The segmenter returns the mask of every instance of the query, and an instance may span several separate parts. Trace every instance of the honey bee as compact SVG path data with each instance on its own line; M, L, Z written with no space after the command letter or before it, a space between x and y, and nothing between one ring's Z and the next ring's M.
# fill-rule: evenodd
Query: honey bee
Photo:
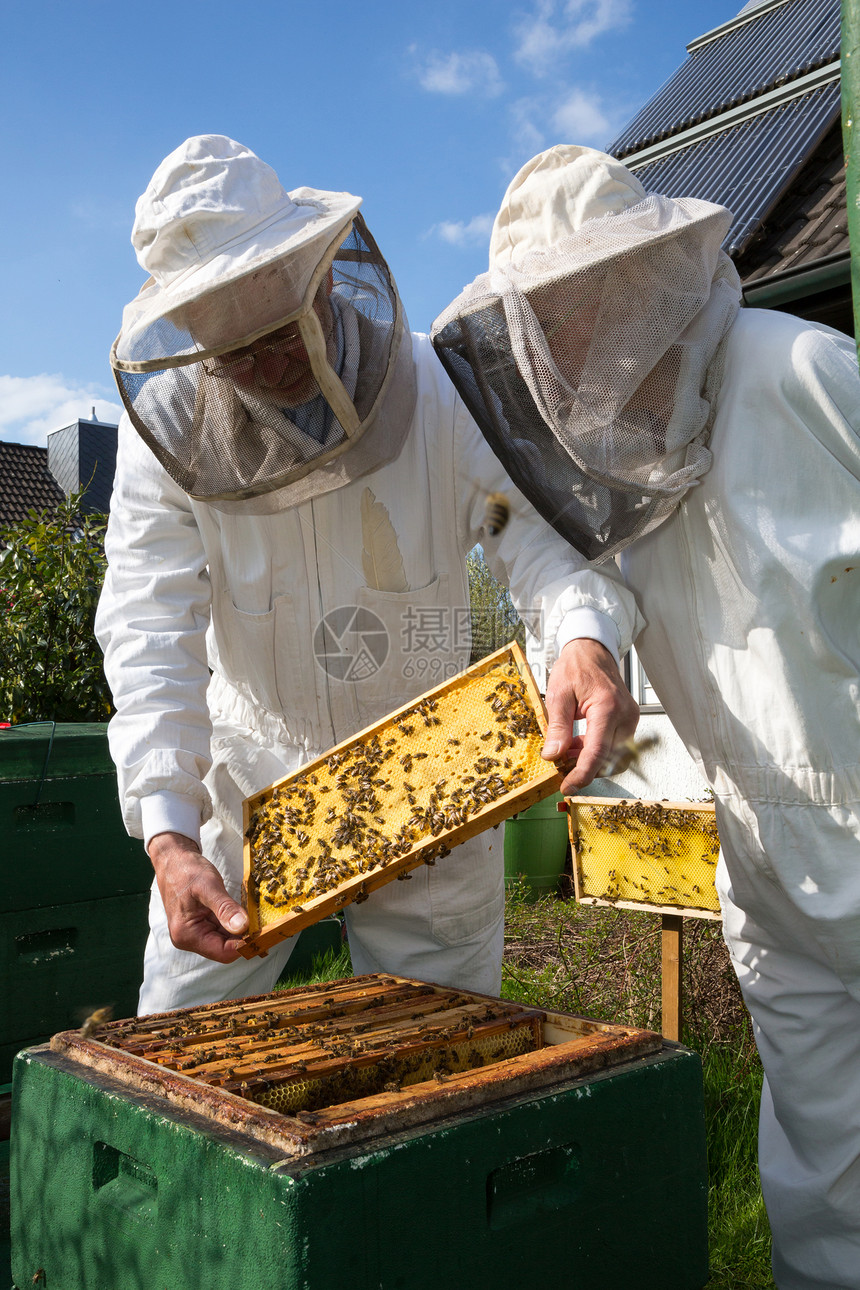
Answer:
M633 769L638 769L642 753L655 746L659 743L659 739L655 734L637 739L632 737L615 746L610 752L601 767L599 773L600 777L604 777Z
M498 536L504 529L509 521L510 513L510 504L506 495L500 492L488 493L485 501L483 525L490 537Z
M101 1026L110 1021L113 1015L113 1005L108 1005L95 1010L85 1018L80 1028L80 1036L85 1039L93 1037Z

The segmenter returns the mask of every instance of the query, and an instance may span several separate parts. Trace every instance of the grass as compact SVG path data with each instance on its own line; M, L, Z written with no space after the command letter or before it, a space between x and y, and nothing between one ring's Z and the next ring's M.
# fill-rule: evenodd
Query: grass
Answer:
M710 1290L775 1290L770 1269L770 1234L759 1185L756 1157L757 1121L762 1075L748 1017L717 922L685 920L684 953L684 1042L702 1057L709 1170ZM660 1031L661 925L658 915L578 905L571 899L545 897L533 902L525 882L508 889L502 997ZM351 975L348 947L316 957L309 972L284 978L281 985L289 986L336 979Z
M758 1182L756 1158L757 1116L761 1085L761 1070L757 1060L747 1061L742 1050L722 1045L709 1047L703 1062L710 1178L709 1217L711 1279L708 1283L709 1290L772 1290L774 1285L770 1268L770 1231Z

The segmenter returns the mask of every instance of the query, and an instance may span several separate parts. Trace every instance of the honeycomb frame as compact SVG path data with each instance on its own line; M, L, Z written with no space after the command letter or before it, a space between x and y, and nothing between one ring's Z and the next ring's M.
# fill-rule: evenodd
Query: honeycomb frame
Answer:
M579 797L566 800L572 854L575 895L579 903L719 920L721 913L714 880L719 848L714 802L682 802L627 798Z
M451 1074L479 1069L542 1047L543 1010L506 1000L492 1000L466 991L382 975L320 983L252 998L105 1023L99 1030L99 1042L282 1114L295 1115L434 1080L442 1083Z
M360 902L393 879L408 880L413 869L445 857L455 846L557 791L563 777L554 764L539 757L548 722L543 701L522 649L514 641L329 750L326 754L250 797L243 804L244 864L242 902L249 916L249 931L238 951L245 958L266 954L271 946L352 902ZM326 815L317 820L316 811L324 802Z
M46 1051L70 1070L92 1070L153 1108L162 1100L215 1126L276 1149L278 1160L323 1155L330 1160L332 1151L451 1121L451 1117L544 1091L661 1051L663 1042L655 1032L543 1009L470 991L379 973L102 1023L94 1030L73 1030L54 1035Z

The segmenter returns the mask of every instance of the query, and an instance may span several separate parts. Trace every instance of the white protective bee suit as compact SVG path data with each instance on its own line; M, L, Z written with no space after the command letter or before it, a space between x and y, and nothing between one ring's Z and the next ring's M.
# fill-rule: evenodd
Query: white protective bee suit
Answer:
M515 490L442 370L427 338L415 335L410 350L415 402L394 458L287 506L275 491L263 494L266 511L191 498L143 440L159 414L181 416L182 382L188 383L188 366L150 376L122 391L131 412L121 419L116 479L106 542L108 570L96 624L117 711L109 731L126 827L134 837L174 832L197 840L238 900L242 868L241 801L467 665L470 647L468 582L464 555L478 542L530 622L542 618L547 660L573 636L590 635L615 651L626 649L638 623L633 599L613 576L592 571ZM357 973L384 970L497 994L500 985L503 903L502 830L475 838L448 857L346 910L353 967ZM291 949L288 941L263 958L223 965L172 946L160 895L154 885L140 1011L150 1012L261 992L272 987ZM240 146L216 136L190 141L162 164L162 205L183 184L203 182L209 207ZM363 637L371 656L344 681L325 660L333 636L347 620L358 629L344 640L357 661ZM490 538L481 527L486 495L503 490L511 501L511 517L500 537ZM392 589L374 578L373 530L383 531L388 564L399 570ZM374 653L382 623L388 656Z
M636 647L666 711L715 792L721 852L717 875L726 938L750 1014L765 1072L759 1135L760 1176L774 1239L774 1277L780 1290L856 1290L860 1285L860 612L860 386L854 341L783 314L743 310L730 332L711 442L714 465L666 523L625 550L623 571L649 622Z
M742 310L730 324L698 387L711 400L707 434L692 443L711 454L694 485L678 492L672 513L621 550L621 569L648 623L635 642L651 684L715 795L722 852L717 874L725 936L753 1022L765 1073L759 1144L761 1181L773 1235L773 1267L778 1290L859 1290L860 1270L860 387L853 339L780 313ZM599 270L611 282L628 217L635 238L664 205L663 250L651 263L667 262L668 229L687 228L704 204L647 197L635 177L606 155L563 145L536 158L512 181L491 244L512 256L510 283L528 281L528 296L562 367L563 328L553 329L552 309L600 245ZM437 344L475 314L475 293L468 290L433 327ZM614 280L639 286L648 307L648 261L642 260L639 275L626 266ZM653 458L635 496L657 495L662 479ZM540 423L575 439L581 419L558 425L544 406ZM636 445L617 444L615 487ZM599 292L585 322L606 316L613 302ZM587 403L595 383L584 381L569 396ZM519 421L509 414L512 435L531 425L527 410ZM621 357L626 372L636 359L633 345ZM577 385L562 373L552 389ZM687 334L702 334L697 314ZM714 281L730 279L717 263ZM541 504L539 482L528 495Z

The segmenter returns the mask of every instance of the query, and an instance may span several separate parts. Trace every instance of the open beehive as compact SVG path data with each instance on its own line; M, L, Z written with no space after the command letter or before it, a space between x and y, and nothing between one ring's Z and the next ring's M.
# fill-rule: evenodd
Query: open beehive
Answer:
M573 857L576 898L581 902L666 913L680 913L707 918L720 918L720 908L715 886L715 872L720 846L713 803L698 803L577 797L567 801Z
M540 754L547 720L542 700L520 647L512 643L253 797L244 803L245 855L243 900L249 916L249 932L240 951L247 958L351 902L364 900L374 890L394 879L407 880L413 868L446 856L455 845L557 791L562 777Z
M53 1037L51 1048L133 1085L237 1126L295 1156L431 1120L461 1109L551 1085L658 1051L662 1043L655 1033L535 1009L481 995L382 974L293 989L247 999L106 1023L93 1038L74 1030Z

